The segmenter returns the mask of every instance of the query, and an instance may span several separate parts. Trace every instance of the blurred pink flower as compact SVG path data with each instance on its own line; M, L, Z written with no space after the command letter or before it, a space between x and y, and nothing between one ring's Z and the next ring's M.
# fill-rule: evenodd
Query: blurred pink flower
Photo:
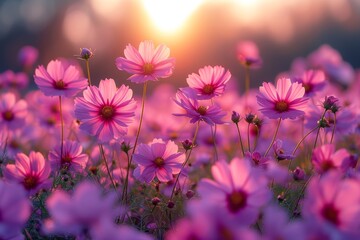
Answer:
M24 73L23 72L15 73L13 71L9 70L6 71L0 74L0 89L1 87L6 88L4 87L9 88L20 90L18 89L25 89L28 85L29 81L28 76Z
M190 88L194 89L196 92L196 97L199 99L210 99L214 97L219 96L223 94L225 90L226 83L230 80L231 76L230 72L225 70L222 66L217 66L213 67L209 66L205 66L204 68L199 69L199 75L195 73L188 75L187 82Z
M113 79L106 79L100 81L99 87L93 86L88 87L83 93L83 97L77 97L75 100L75 116L80 122L80 129L97 138L99 142L107 142L112 139L118 139L127 134L128 125L133 122L135 114L136 103L132 97L133 91L123 84L118 90Z
M257 101L261 108L258 110L262 113L269 118L274 119L279 119L277 118L285 119L289 118L294 119L299 116L303 115L305 113L303 110L307 104L307 98L304 98L305 90L300 83L291 83L291 80L286 78L279 78L277 82L276 89L273 84L264 82L262 86L259 87L260 94L255 97L257 97Z
M237 57L241 64L253 68L257 68L261 67L262 63L262 59L261 59L257 45L254 42L250 41L242 41L238 43L237 48Z
M18 55L18 59L20 63L23 67L28 68L32 67L38 58L39 52L35 47L27 45L28 46L23 46L19 51Z
M61 96L70 97L74 96L79 92L88 86L88 82L86 78L81 77L80 73L75 66L71 65L59 60L53 60L48 63L46 70L42 65L37 68L34 76L35 82L41 91L47 96Z
M313 151L311 160L314 167L316 171L320 174L327 172L327 171L336 169L341 170L345 172L349 167L348 161L351 156L347 150L343 148L338 150L335 153L335 145L331 144L326 144L321 146L314 149Z
M6 129L11 131L19 128L24 127L25 119L27 115L27 105L26 101L22 100L16 101L16 96L12 93L5 93L2 95L0 95L0 130L3 131Z
M132 45L128 44L124 51L125 58L121 57L116 58L116 65L119 70L123 70L129 73L134 74L127 79L136 83L143 83L150 80L152 81L156 81L160 78L166 78L172 75L175 63L175 58L169 58L170 53L170 49L164 45L160 45L155 48L152 41L142 41L139 46L139 50L135 49Z
M322 90L326 85L326 79L323 71L319 70L309 70L305 72L304 72L302 76L301 77L297 77L296 76L295 81L302 84L302 85L305 89L305 96L309 97L313 96L318 92Z
M47 234L71 234L80 237L85 231L92 235L101 225L106 224L113 225L115 217L121 212L116 205L116 196L114 193L110 193L105 196L103 196L101 189L99 186L89 182L83 182L77 185L72 196L63 191L59 190L50 195L46 202L46 205L51 218L45 221L44 229Z
M82 172L85 168L88 161L88 155L87 155L83 153L83 149L79 142L69 141L65 141L63 147L63 152L62 159L60 159L61 151L60 146L57 146L54 150L50 151L48 157L53 170L58 171L62 168L66 169L73 172Z
M176 113L172 115L179 116L185 116L190 118L190 123L195 123L199 121L203 121L212 126L216 124L223 124L222 118L227 114L223 113L219 107L215 105L208 106L206 105L202 105L203 102L196 100L194 94L193 90L189 88L184 88L177 91L176 98L174 99L175 103L185 110L187 113Z
M31 211L31 204L22 186L15 183L7 183L0 180L0 218L0 239L24 239L24 238L21 232L30 215Z
M143 181L150 183L154 179L155 175L160 182L167 182L173 180L173 174L177 174L181 171L182 164L185 160L185 157L183 153L178 152L178 146L174 142L170 140L165 142L161 139L154 139L151 143L147 144L140 144L137 149L137 153L133 157L134 162L138 164L138 167L134 171L134 176Z
M26 190L28 190L30 195L37 193L41 189L45 189L51 186L51 182L49 178L51 170L49 163L45 160L42 154L38 152L31 151L29 156L22 153L17 154L15 158L15 164L8 164L4 171L4 175L7 180L18 182L22 184Z
M335 228L348 233L357 234L357 240L360 235L360 223L358 220L360 216L360 187L359 180L349 179L343 179L342 174L335 171L331 171L323 175L313 178L307 187L302 210L302 214L305 219L310 222L324 226Z
M203 202L206 203L221 206L226 216L234 217L238 223L247 224L251 224L255 222L258 217L260 212L260 208L267 204L270 199L271 194L267 186L268 181L262 174L261 172L251 166L249 162L243 159L235 158L229 164L224 161L219 161L214 164L211 170L214 180L208 179L201 179L198 186L198 192L201 197Z

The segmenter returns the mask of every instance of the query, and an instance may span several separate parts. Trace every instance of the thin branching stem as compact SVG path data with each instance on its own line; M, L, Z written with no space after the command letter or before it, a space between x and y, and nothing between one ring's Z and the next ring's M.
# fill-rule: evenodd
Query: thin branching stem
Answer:
M277 126L271 142L269 145L269 146L266 151L264 155L264 157L266 157L270 150L276 138L279 128L281 122L281 118L279 118Z

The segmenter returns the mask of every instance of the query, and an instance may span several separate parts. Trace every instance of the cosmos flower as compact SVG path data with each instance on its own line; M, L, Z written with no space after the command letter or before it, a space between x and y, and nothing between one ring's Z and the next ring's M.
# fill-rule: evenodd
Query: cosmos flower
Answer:
M261 207L265 205L270 199L271 195L267 185L268 182L261 172L251 166L249 162L243 159L235 158L229 164L224 161L219 161L214 164L211 170L214 180L204 178L200 180L198 187L198 192L205 204L211 204L221 206L225 215L232 217L242 224L251 224L255 222L258 217Z
M322 90L326 85L326 80L324 72L320 70L309 70L304 72L302 76L298 78L295 78L295 81L302 84L302 85L305 89L305 96L309 97L313 96L318 92Z
M349 166L348 164L349 160L348 160L351 156L347 150L343 148L336 151L335 150L335 146L332 144L326 144L321 146L314 149L311 160L316 172L321 173L319 174L324 173L330 170L336 169L346 171Z
M31 68L38 58L39 53L38 49L37 49L32 46L26 45L28 46L23 46L19 51L18 56L18 60L20 63L24 68Z
M318 224L320 226L334 228L348 233L357 234L357 238L350 238L353 239L357 239L360 235L360 223L358 220L360 216L360 209L359 205L360 199L360 187L359 180L351 179L343 179L342 174L335 171L331 171L321 176L313 177L306 190L302 211L303 217L308 221L314 224ZM343 239L350 239L348 238L340 238Z
M271 119L279 119L277 118L286 119L288 118L293 119L304 114L303 108L306 107L307 102L308 98L304 98L305 90L299 82L291 83L291 80L286 78L280 78L277 82L276 89L273 84L264 82L263 85L259 87L260 94L255 97L257 97L257 101L261 108L259 110L264 115Z
M257 68L261 67L262 63L262 59L261 59L257 45L254 42L250 41L242 41L238 43L237 48L237 57L241 64L245 66L248 66L252 68Z
M182 164L185 160L184 154L178 152L178 146L172 141L165 142L161 139L154 139L151 143L147 144L140 144L137 149L137 153L133 157L133 161L139 165L134 172L135 177L148 183L149 183L154 179L155 175L160 182L167 182L173 179L173 174L177 174L181 171Z
M29 193L31 195L35 194L39 190L43 188L45 189L50 187L51 182L49 178L51 170L49 163L45 160L42 154L38 152L31 151L29 156L22 153L17 154L15 158L15 164L8 164L5 169L4 174L5 178L9 180L21 183L24 187Z
M127 133L128 125L133 122L135 114L136 103L132 97L133 91L123 84L118 90L113 79L100 80L99 88L95 86L89 86L83 93L83 97L79 97L75 99L75 116L80 122L80 129L97 138L99 142L107 142L112 139L117 139L123 136Z
M194 94L192 90L188 88L178 90L176 95L176 99L174 99L175 103L185 110L187 113L176 113L172 115L179 116L185 116L190 118L190 123L195 123L199 121L203 121L212 126L216 124L223 124L222 118L227 114L223 113L219 107L215 105L207 106L206 103L202 105L203 101L199 101L194 98Z
M19 90L20 89L26 89L26 88L28 85L29 81L28 77L25 73L21 72L15 73L13 71L9 70L6 71L0 74L0 83L1 87L5 88L5 87Z
M89 85L87 79L80 76L80 72L72 65L67 66L63 61L57 60L53 60L48 63L46 70L42 65L37 68L34 76L35 82L41 91L47 96L61 96L70 97L74 96Z
M27 114L27 105L26 101L22 100L16 101L16 96L12 93L5 93L2 95L0 95L0 130L4 130L6 129L11 131L19 128L23 127L25 122L25 118Z
M61 154L61 150L60 146L58 146L53 150L49 152L49 156L48 157L53 170L57 171L61 169L59 168L64 168L74 172L80 172L85 169L88 160L88 156L86 154L82 153L83 149L79 142L69 141L65 141L63 147L63 152L62 159L60 159Z
M230 72L225 70L223 67L219 66L212 67L210 66L206 66L203 68L199 69L199 75L195 73L188 75L187 82L190 88L194 89L196 91L196 95L198 99L210 99L216 96L222 95L225 89L226 83L230 80L231 76Z
M164 45L160 45L155 48L152 41L142 41L139 46L139 50L135 49L132 45L128 44L124 51L125 58L119 56L116 60L116 65L119 70L123 70L129 73L134 74L127 79L136 83L143 83L150 80L152 81L156 81L160 78L166 78L172 75L175 63L175 58L169 58L170 53L170 49Z
M22 186L15 183L7 183L1 180L0 181L0 211L1 215L0 222L0 239L24 239L21 232L30 215L31 211L31 204Z

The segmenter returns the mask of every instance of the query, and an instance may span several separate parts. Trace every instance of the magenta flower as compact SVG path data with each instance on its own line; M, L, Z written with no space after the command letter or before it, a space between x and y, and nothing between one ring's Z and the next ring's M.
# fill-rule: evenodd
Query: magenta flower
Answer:
M188 86L196 91L196 95L198 99L210 99L216 96L222 95L225 89L226 83L230 80L231 76L230 72L225 70L223 67L219 66L212 67L207 65L206 67L199 69L199 75L195 73L188 76L187 80Z
M128 125L133 122L135 114L136 103L132 97L133 91L123 84L118 90L113 79L106 79L100 81L99 87L93 86L88 87L83 93L83 97L79 97L75 99L75 116L80 122L80 128L92 136L96 136L99 142L107 142L113 139L117 139L127 134Z
M178 152L178 146L174 142L170 140L167 143L160 139L154 139L151 143L147 144L140 144L137 149L137 153L133 157L134 162L138 164L138 167L135 169L134 174L139 179L149 183L153 180L155 175L160 182L167 182L173 179L173 174L177 174L181 171L182 164L185 160L184 154Z
M117 214L121 213L120 209L116 205L116 195L112 193L103 196L102 192L99 186L89 182L83 182L77 185L72 196L65 192L60 190L55 192L47 199L46 204L48 210L51 218L45 222L44 229L46 233L53 234L53 233L80 236L87 231L92 235L97 228L103 226L104 223L112 225Z
M24 238L21 232L30 215L31 211L31 204L22 186L15 183L7 183L0 180L0 211L1 215L0 220L0 239L24 239Z
M80 76L80 72L72 65L68 65L63 62L59 60L53 60L48 63L46 70L42 65L37 68L34 76L35 82L41 91L47 96L61 96L70 97L74 96L79 92L88 86L87 79Z
M304 72L302 76L299 78L295 78L295 81L301 83L302 85L305 89L305 96L314 96L316 92L318 92L322 90L326 85L326 80L324 72L319 70L309 70L305 72Z
M37 49L32 46L27 45L29 46L24 46L19 50L18 57L20 64L26 68L31 68L38 58L39 52Z
M303 217L310 222L318 224L324 227L338 229L345 233L357 234L357 239L360 235L360 223L358 220L360 216L360 187L359 180L351 179L343 179L341 174L335 171L328 172L320 177L314 177L309 184L307 188L303 205Z
M335 152L335 146L332 144L327 144L316 148L313 152L311 160L314 167L316 171L317 172L321 174L330 170L335 169L346 171L349 166L349 159L351 156L347 150L343 148Z
M277 118L285 119L289 118L294 119L299 116L303 115L305 113L303 110L306 106L308 98L304 98L305 90L302 84L296 82L292 84L290 79L280 78L277 82L276 89L273 84L264 82L263 85L259 87L260 95L255 96L257 97L257 101L261 108L258 110L262 113L269 118L274 119L279 119Z
M227 114L223 113L219 107L214 105L209 106L201 104L204 102L196 100L193 91L189 88L179 89L176 95L176 99L174 99L175 103L185 110L185 113L177 113L172 115L179 116L185 116L190 118L190 123L197 123L195 122L203 121L212 126L216 124L223 124L222 118Z
M17 154L15 158L15 164L8 164L5 169L4 174L6 179L21 183L25 189L29 191L30 195L34 194L39 191L37 190L49 188L51 183L49 177L51 170L49 163L45 160L42 154L38 152L31 151L29 156L22 153Z
M49 152L49 156L48 157L53 170L57 171L63 168L67 169L73 172L80 172L85 169L86 165L88 161L88 155L87 155L83 153L83 149L79 142L67 141L65 141L63 146L63 150L62 159L60 159L61 154L61 150L59 145L54 150Z
M14 130L23 127L25 122L25 119L27 115L27 103L23 100L16 101L16 96L12 93L6 93L2 95L0 95L0 130L4 131L5 130Z
M247 66L254 68L258 68L261 67L262 63L262 59L261 59L257 45L254 42L250 41L243 41L238 43L237 48L237 57L241 64Z
M119 56L116 60L116 65L119 70L123 70L133 74L133 75L127 79L136 83L142 83L150 80L152 81L156 81L160 78L166 78L172 75L175 63L175 58L169 58L170 53L170 49L164 45L160 45L155 49L153 42L149 41L145 41L140 43L139 50L135 49L132 45L128 44L124 51L125 58Z
M233 217L238 221L244 224L251 224L255 222L258 217L261 207L265 205L270 199L271 195L267 185L267 179L263 176L261 172L251 166L249 162L242 159L235 158L229 164L224 161L220 161L216 162L211 169L214 180L206 179L199 180L198 192L201 197L203 202L206 203L221 206L225 215L229 215Z
M14 71L8 70L0 74L0 88L3 87L11 88L19 90L20 89L25 89L28 85L29 81L28 77L25 73L21 72L17 73L12 72Z

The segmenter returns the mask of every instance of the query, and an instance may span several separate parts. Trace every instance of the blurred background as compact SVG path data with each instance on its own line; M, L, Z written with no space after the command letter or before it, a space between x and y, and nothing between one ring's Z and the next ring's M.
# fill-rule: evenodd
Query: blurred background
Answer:
M124 49L129 42L137 48L142 40L153 40L156 45L163 43L171 49L171 56L176 58L176 67L173 76L164 81L171 82L177 87L186 86L186 77L206 65L221 65L230 70L235 80L243 87L244 71L236 57L236 46L239 41L250 40L257 44L264 64L260 69L252 71L252 87L257 87L261 81L272 81L280 72L287 71L296 57L306 57L322 45L327 44L339 51L344 61L348 62L355 69L360 68L360 0L215 0L46 0L0 0L0 73L8 69L20 71L17 55L20 48L25 45L31 45L39 49L39 58L37 64L45 65L52 59L60 57L76 59L82 47L91 48L95 54L91 61L91 69L93 82L110 77L125 83L129 74L117 70L115 66L115 58L123 55ZM136 88L140 87L128 82L126 84Z

